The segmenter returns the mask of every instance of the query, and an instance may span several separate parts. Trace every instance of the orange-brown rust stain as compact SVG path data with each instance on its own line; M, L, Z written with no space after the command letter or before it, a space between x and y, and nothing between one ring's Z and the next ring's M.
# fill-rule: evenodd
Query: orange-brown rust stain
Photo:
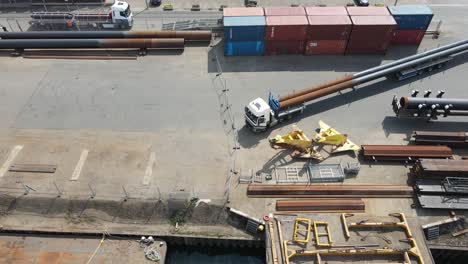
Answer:
M26 251L24 247L24 241L0 241L0 263L9 264L15 264L19 263L23 264L34 263L33 256L35 252L31 251Z
M54 252L46 251L40 253L37 258L36 264L81 264L86 263L91 255L91 254L78 253L58 252ZM91 263L99 263L94 261Z

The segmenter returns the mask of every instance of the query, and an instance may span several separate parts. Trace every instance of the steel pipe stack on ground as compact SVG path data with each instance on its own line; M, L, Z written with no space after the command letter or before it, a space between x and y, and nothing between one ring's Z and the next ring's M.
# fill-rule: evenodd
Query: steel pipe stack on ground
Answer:
M169 38L182 38L186 41L211 41L211 31L153 31L147 30L149 31L42 31L20 32L0 32L0 38L3 39L106 39L110 38L115 39L148 38L164 39Z
M12 39L0 40L0 49L57 49L76 48L80 49L99 48L106 48L108 49L121 48L136 49L134 48L153 49L177 49L181 50L184 49L184 39L180 38L154 39L149 39L141 38L139 39Z
M405 109L418 110L420 105L424 105L429 108L433 105L438 105L440 109L444 109L444 106L450 106L450 110L468 110L468 99L441 98L415 97L401 97L400 100L401 107Z
M314 87L302 90L286 96L280 97L280 107L285 108L296 105L336 92L373 80L377 79L410 67L442 57L458 53L465 52L468 48L468 40L463 40L444 46L418 54L414 55L383 65L378 66L352 75L343 77L336 80L318 85Z

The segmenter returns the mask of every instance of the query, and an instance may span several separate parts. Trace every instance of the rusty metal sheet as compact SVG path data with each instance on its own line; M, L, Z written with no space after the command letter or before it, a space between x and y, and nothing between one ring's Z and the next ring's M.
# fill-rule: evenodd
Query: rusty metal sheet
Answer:
M325 211L332 212L342 211L351 212L349 211L358 212L363 212L365 209L365 205L363 199L346 199L324 199L292 200L278 200L276 203L276 211L304 211L327 212Z
M404 161L409 160L414 160L420 158L452 158L453 153L451 148L444 146L430 146L408 145L362 145L361 147L364 158L370 160L400 160Z

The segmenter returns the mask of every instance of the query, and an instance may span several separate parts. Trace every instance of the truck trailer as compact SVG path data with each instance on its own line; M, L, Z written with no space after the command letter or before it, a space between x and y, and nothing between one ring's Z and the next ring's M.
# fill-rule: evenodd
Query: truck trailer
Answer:
M294 115L303 113L307 103L314 100L330 94L344 90L355 86L361 84L384 77L396 77L397 80L403 80L423 74L431 73L435 69L441 68L455 56L468 50L468 40L463 40L418 54L403 58L390 63L371 68L351 75L347 75L338 79L305 89L296 92L285 96L275 97L270 93L267 101L259 97L248 103L244 110L245 121L247 126L254 132L261 132L266 130L285 120L291 119Z

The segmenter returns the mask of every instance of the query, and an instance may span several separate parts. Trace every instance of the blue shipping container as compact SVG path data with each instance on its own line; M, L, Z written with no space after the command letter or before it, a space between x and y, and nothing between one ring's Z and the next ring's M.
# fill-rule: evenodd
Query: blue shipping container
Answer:
M224 17L224 39L227 41L254 41L259 40L263 41L265 37L265 27L266 23L265 21L265 17L261 16L251 16L249 17Z
M431 8L427 6L401 5L403 6L389 6L388 8L397 23L397 28L405 30L426 30L431 22L433 16L433 12Z
M257 56L265 54L264 53L264 48L265 44L264 41L225 41L224 45L225 55L226 56L234 56L253 55Z

